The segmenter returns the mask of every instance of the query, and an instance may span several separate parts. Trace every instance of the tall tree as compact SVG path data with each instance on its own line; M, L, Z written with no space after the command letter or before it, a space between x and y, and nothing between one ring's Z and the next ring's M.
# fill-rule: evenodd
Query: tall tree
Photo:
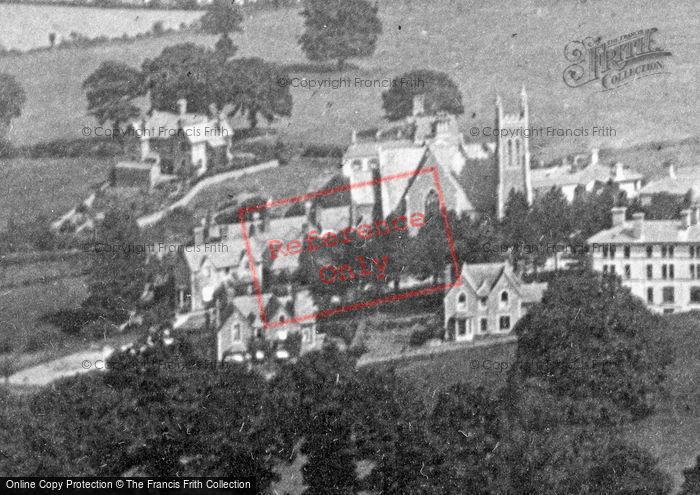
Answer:
M141 239L141 233L132 212L126 209L112 209L107 212L104 219L96 230L91 254L92 260L88 278L89 296L85 303L86 306L105 312L108 317L119 319L135 308L140 297L144 290L146 279L146 251Z
M225 60L235 55L237 48L229 36L230 32L242 32L241 25L243 21L243 16L239 7L234 0L216 0L207 8L207 12L202 17L200 22L202 29L206 32L220 36L215 46L215 52Z
M104 61L83 83L83 88L86 92L88 103L88 114L93 115L100 124L110 120L114 130L121 129L123 124L139 115L140 110L134 103L134 99L145 94L145 90L141 71L121 62L113 61Z
M650 312L641 300L633 296L617 277L606 276L590 271L561 273L551 281L542 301L530 310L517 324L515 330L518 337L518 346L510 384L520 388L530 377L541 381L552 395L561 399L572 417L581 423L609 424L646 416L653 410L663 390L664 369L673 360L669 347L658 338L658 328L666 323L659 316Z
M224 65L222 79L214 85L216 89L215 102L222 107L230 104L233 108L232 113L240 113L246 116L251 128L256 128L260 117L264 118L270 125L277 117L290 117L293 105L292 98L288 85L279 84L279 81L288 79L288 75L279 65L257 58L243 58L231 60Z
M210 104L217 102L216 88L214 82L219 77L220 65L213 56L210 50L192 43L186 43L166 47L156 59L146 59L142 65L146 89L150 91L151 104L154 109L178 113L178 100L187 99L187 108L189 112L204 114L208 113Z
M383 106L386 118L391 121L400 120L412 114L414 97L423 94L423 110L430 115L440 111L445 111L452 114L459 115L464 112L461 93L458 87L446 73L442 72L422 69L408 72L394 78L390 88L382 94Z
M338 71L343 70L347 60L351 58L368 56L374 53L379 35L382 33L382 25L378 15L378 7L365 0L305 0L304 9L301 13L305 20L305 31L299 40L300 45L310 60L315 61L336 60Z
M26 93L14 76L4 73L0 73L0 139L4 139L7 130L12 120L20 116L22 108L26 101Z

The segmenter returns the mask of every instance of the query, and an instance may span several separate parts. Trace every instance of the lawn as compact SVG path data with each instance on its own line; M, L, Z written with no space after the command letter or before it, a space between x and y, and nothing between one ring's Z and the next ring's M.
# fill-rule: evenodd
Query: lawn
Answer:
M348 143L351 129L376 126L382 122L381 87L355 87L355 78L382 81L412 69L428 68L446 71L457 83L462 91L466 111L461 120L463 128L493 124L495 93L503 94L508 111L514 109L521 84L527 85L531 108L531 125L570 128L608 126L615 130L615 137L532 138L533 157L547 159L594 146L605 147L624 147L643 142L669 140L697 135L700 127L693 104L700 96L697 25L697 4L695 0L674 0L663 7L652 1L637 2L633 8L616 0L576 1L528 0L514 4L448 0L433 0L428 10L423 3L414 0L394 1L379 1L384 31L374 56L353 62L360 68L341 74L352 79L351 87L315 89L291 88L295 103L292 117L276 124L283 137L310 142ZM0 59L0 71L16 74L29 95L23 116L15 121L11 137L18 143L30 143L59 137L78 138L84 125L94 124L85 114L86 105L81 82L107 58L140 65L144 58L156 56L166 45L187 41L211 45L215 38L194 33L180 33L169 36L94 48L35 53ZM658 42L673 53L667 75L641 79L614 91L601 92L598 82L576 89L565 86L561 76L567 64L562 53L567 42L597 35L609 39L652 26L658 28ZM241 56L258 56L284 64L303 64L306 60L296 41L303 31L302 18L293 10L256 12L244 22L244 32L233 36ZM335 77L339 74L296 73L311 78Z
M43 214L51 221L65 213L87 197L93 190L95 185L107 179L109 171L114 163L114 159L87 158L37 159L0 160L0 230L4 229L7 220L13 217L18 221L26 221Z

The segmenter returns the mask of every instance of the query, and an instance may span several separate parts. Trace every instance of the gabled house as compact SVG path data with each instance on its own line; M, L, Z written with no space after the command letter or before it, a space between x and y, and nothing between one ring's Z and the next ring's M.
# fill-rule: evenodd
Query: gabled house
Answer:
M268 293L262 295L262 303L268 323L288 323L266 329L261 318L258 296L240 296L233 299L230 304L230 314L223 322L217 333L217 361L224 361L229 356L238 356L239 360L244 359L252 342L259 340L264 340L273 343L273 347L286 350L284 344L291 333L298 333L301 337L301 354L321 348L324 340L324 334L318 334L315 318L299 322L289 321L296 317L312 315L318 311L308 291L300 291L289 296L279 297Z
M507 261L502 263L464 264L461 273L461 285L450 288L444 299L445 322L444 320L445 340L464 341L472 341L476 337L484 337L490 335L502 335L510 333L519 319L524 315L529 307L540 300L547 284L524 284ZM446 273L450 277L451 271L448 267Z
M187 100L182 99L178 101L180 113L175 113L155 110L140 121L133 123L133 127L139 131L141 146L141 161L145 163L157 160L162 174L175 175L183 177L200 176L214 166L227 164L232 157L230 146L233 135L233 129L223 114L218 114L216 108L212 107L209 115L205 114L187 113Z

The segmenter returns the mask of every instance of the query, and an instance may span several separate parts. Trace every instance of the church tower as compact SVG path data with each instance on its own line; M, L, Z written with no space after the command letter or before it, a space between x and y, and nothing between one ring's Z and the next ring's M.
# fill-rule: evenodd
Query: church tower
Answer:
M511 190L522 191L525 195L528 204L532 203L532 191L530 165L529 140L529 114L527 94L523 85L520 95L520 105L519 112L510 114L504 112L500 96L496 96L496 119L495 128L503 131L497 134L496 145L496 163L498 175L496 213L499 220L505 215L505 206Z

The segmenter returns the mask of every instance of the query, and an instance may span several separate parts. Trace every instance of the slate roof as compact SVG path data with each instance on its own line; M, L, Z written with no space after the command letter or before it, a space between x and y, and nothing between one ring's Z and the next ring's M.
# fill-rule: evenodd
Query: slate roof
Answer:
M532 169L531 174L532 185L534 189L548 189L554 187L559 187L569 185L587 185L593 182L607 183L609 181L620 183L636 180L641 180L644 176L634 171L623 168L608 167L597 163L599 164L592 164L580 169L573 169L568 165L538 169Z
M632 231L633 221L627 222L623 224L597 233L588 239L588 244L599 243L597 244L612 243L637 244L656 243L700 243L700 224L691 225L686 229L682 229L682 220L643 220L642 234L640 238L635 238Z
M680 196L686 194L691 188L700 189L700 168L690 167L676 170L675 177L668 176L650 182L640 190L640 194L648 195L662 193L667 193Z

